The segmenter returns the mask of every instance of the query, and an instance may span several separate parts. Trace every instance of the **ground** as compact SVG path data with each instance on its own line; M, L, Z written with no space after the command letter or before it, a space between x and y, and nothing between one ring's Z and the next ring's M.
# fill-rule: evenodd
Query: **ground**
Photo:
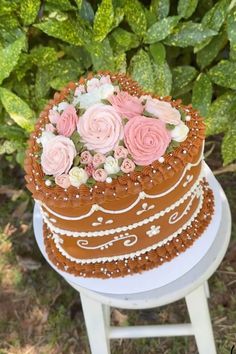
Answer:
M0 354L86 354L90 353L80 301L78 293L67 285L64 280L49 267L42 257L35 242L32 227L32 212L33 204L29 195L24 188L24 182L22 170L15 167L11 162L2 158L1 163L2 169L0 177L2 184L0 188L0 278ZM236 344L236 219L236 184L235 173L216 173L218 179L222 185L229 199L234 220L231 243L222 264L209 281L211 296L209 303L217 347L220 354L230 354L232 346ZM166 339L152 339L122 340L112 341L112 354L196 354L197 350L194 339L176 338ZM112 318L113 323L121 325L188 322L188 317L185 304L183 300L162 308L139 311L113 309ZM221 163L217 146L220 142L214 141L215 150L209 155L207 161L212 169L219 172ZM206 150L211 150L211 143L209 139Z

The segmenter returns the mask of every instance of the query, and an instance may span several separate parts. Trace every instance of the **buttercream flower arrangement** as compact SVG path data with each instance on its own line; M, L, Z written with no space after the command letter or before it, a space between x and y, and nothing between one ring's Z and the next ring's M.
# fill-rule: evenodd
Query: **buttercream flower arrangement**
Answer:
M163 155L175 146L184 141L187 137L189 129L184 122L186 118L183 113L176 109L168 102L154 98L149 95L139 97L133 96L121 89L118 82L112 82L110 75L98 75L86 80L84 84L78 86L67 99L51 108L48 116L50 123L46 124L37 142L41 147L41 154L40 158L42 169L45 174L46 183L48 186L54 184L66 189L72 186L79 188L82 183L91 186L97 182L109 182L121 175L128 174L136 170L141 170L143 166L149 165L156 160L163 161Z

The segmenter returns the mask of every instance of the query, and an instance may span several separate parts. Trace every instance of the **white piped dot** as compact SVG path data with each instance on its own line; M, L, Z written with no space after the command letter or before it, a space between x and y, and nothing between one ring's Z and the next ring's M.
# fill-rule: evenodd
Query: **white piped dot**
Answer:
M164 157L161 157L157 160L161 163L163 163L165 161Z
M112 178L111 177L107 177L106 180L107 183L111 183L112 182Z

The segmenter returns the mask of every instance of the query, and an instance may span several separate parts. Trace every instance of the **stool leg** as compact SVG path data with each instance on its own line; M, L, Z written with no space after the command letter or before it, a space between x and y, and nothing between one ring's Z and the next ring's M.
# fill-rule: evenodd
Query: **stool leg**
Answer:
M204 284L203 284L185 297L185 298L189 314L193 329L198 349L199 354L216 354L216 350L214 338L210 316Z
M91 351L92 354L110 354L110 342L108 336L108 312L107 308L105 309L103 304L86 296L86 295L81 292L80 294L81 302L87 330Z

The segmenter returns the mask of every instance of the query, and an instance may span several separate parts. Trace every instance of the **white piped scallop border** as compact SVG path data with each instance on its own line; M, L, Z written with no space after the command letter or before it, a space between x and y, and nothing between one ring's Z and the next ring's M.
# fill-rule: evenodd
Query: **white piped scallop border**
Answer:
M131 253L123 255L110 257L105 257L90 259L78 259L71 256L61 247L60 242L58 235L54 235L57 237L51 236L54 240L55 245L58 250L63 256L69 260L78 264L88 264L110 262L127 259L131 258L135 258L145 253L160 247L169 242L175 238L182 232L188 228L192 223L199 213L202 207L203 203L203 198L204 192L202 188L201 187L202 191L201 195L199 198L199 202L198 206L195 211L192 215L190 219L180 228L174 233L163 240L153 245L141 250Z
M168 194L172 191L180 184L184 177L187 170L191 169L191 168L196 166L200 163L203 158L203 152L202 150L200 157L197 162L193 163L195 164L188 163L185 168L180 178L171 188L166 191L165 192L153 195L148 194L143 191L140 192L139 195L135 201L130 205L127 208L118 210L109 210L104 208L97 204L93 204L89 212L83 215L76 217L74 217L64 216L51 210L46 204L44 204L37 200L38 204L42 207L44 208L53 215L64 220L78 221L86 218L90 216L96 211L101 211L108 214L120 214L125 213L129 211L133 208L142 200L146 198L154 199L163 197L164 196ZM201 167L201 171L200 174L201 176L202 169ZM204 149L204 144L203 147Z
M169 207L151 216L136 223L130 225L124 226L114 229L110 229L98 231L81 232L77 232L61 229L52 224L49 220L45 215L41 207L40 208L42 215L44 221L52 232L69 237L92 237L112 235L113 234L128 231L152 222L165 214L170 211L174 209L184 202L187 198L193 194L197 193L198 189L201 188L200 181L200 176L198 179L188 192L181 198Z

